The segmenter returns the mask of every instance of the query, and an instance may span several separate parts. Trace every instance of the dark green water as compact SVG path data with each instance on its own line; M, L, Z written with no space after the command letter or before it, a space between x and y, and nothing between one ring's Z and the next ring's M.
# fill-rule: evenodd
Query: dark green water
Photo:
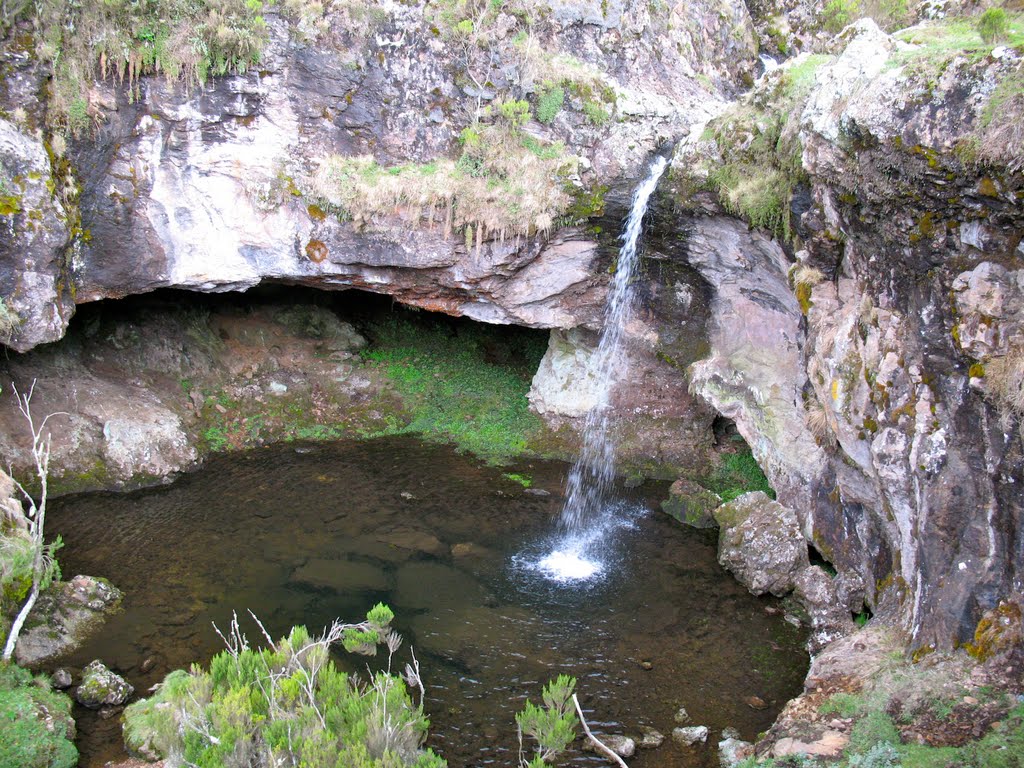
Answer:
M310 446L285 445L211 459L203 469L167 487L128 494L94 494L53 500L48 521L49 533L63 535L62 565L67 576L84 573L107 576L126 593L125 607L89 645L64 662L75 668L100 657L143 693L172 669L207 659L223 647L210 622L226 629L233 611L253 610L276 637L300 623L317 632L332 619L358 620L376 600L391 604L406 642L398 656L403 665L413 645L427 685L427 709L432 721L430 745L454 766L516 765L515 714L527 696L538 699L543 683L562 672L578 677L580 698L592 726L598 732L634 734L644 725L670 735L679 706L712 731L707 747L682 748L670 741L629 761L634 768L717 765L716 745L722 727L733 726L748 740L769 726L784 701L799 692L807 661L800 633L782 619L775 602L752 597L715 563L715 536L685 528L656 510L664 486L621 492L620 525L608 535L605 577L587 585L558 585L529 568L544 548L561 504L567 464L535 462L504 470L484 466L449 449L408 439L385 440ZM79 720L82 766L98 766L121 755L118 720L85 715ZM502 471L526 473L549 497L530 494ZM602 760L575 749L561 764L603 764ZM755 712L743 700L755 694L772 706ZM260 636L254 623L241 622L252 641Z

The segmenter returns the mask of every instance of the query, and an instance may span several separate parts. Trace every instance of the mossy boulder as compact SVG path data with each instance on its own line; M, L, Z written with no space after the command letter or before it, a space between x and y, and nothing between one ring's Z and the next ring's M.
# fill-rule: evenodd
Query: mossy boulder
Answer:
M721 505L723 499L717 494L708 490L694 482L683 479L679 479L674 482L669 490L669 498L660 503L665 512L686 525L701 529L714 528L718 525L714 516L714 510Z
M755 595L769 593L782 597L793 589L797 574L809 565L807 543L802 534L796 514L792 510L769 498L765 493L759 491L745 494L715 509L714 516L720 527L718 561Z
M123 593L104 579L80 575L67 582L58 582L41 594L19 638L15 651L15 659L20 665L36 667L76 648L90 635L100 628L108 615L119 609Z
M105 666L100 660L94 660L84 668L82 682L75 691L75 699L82 705L92 709L96 709L106 706L118 706L126 703L134 692L134 687L118 675Z

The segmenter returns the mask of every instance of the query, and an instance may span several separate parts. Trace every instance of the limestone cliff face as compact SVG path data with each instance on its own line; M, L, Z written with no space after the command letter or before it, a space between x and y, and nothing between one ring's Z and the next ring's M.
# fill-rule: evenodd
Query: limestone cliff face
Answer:
M929 82L921 45L890 38L867 20L846 31L844 52L822 62L789 124L803 150L791 206L792 236L785 248L705 212L717 206L701 193L689 201L690 261L714 287L711 357L693 366L693 385L722 411L734 417L786 502L799 511L806 536L830 562L863 575L875 610L901 622L917 646L945 646L970 639L982 612L1023 586L1020 421L1020 272L1024 218L1020 136L1004 130L990 111L1009 78L1020 77L1020 53L1006 48L985 59L953 58L938 81ZM701 175L697 151L710 151L696 131L677 156L677 167ZM769 75L754 93L755 109L778 86ZM738 155L719 132L715 151L725 163ZM1012 111L1021 106L1010 99L997 108ZM776 77L796 77L785 67Z

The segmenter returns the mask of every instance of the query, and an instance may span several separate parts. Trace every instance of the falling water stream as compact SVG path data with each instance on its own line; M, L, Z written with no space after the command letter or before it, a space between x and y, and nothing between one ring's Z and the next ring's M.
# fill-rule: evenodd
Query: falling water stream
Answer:
M622 335L632 315L632 286L639 261L638 246L649 201L668 164L668 158L658 156L651 164L647 176L634 192L628 217L620 239L622 244L606 303L603 327L590 367L598 383L596 398L585 419L580 453L569 475L565 502L559 521L561 536L552 552L538 563L540 569L556 580L579 580L599 575L603 568L601 557L594 550L599 548L609 528L616 525L609 497L615 474L615 445L609 434L609 408L611 391L623 372Z

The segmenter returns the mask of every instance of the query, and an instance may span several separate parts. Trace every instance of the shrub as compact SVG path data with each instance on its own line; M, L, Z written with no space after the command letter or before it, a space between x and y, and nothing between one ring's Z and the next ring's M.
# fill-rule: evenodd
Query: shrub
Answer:
M71 768L78 763L78 753L74 745L67 737L69 728L74 726L70 714L72 702L67 696L50 691L46 678L34 678L28 671L11 664L0 664L0 768ZM53 725L52 729L47 727L47 717Z
M565 749L575 739L575 729L578 722L572 701L572 696L576 683L575 678L560 674L555 680L548 683L542 691L543 707L538 707L528 700L522 712L516 715L516 720L520 744L520 765L528 765L522 756L522 738L525 733L537 742L535 756L529 763L529 768L536 768L543 765Z
M997 7L992 7L983 12L979 17L976 24L977 32L986 44L992 44L1006 37L1009 27L1008 17L1004 9Z
M855 724L851 733L849 745L849 754L856 754L865 753L878 745L898 745L900 741L899 732L890 716L885 711L873 710Z
M537 119L544 124L550 124L562 108L565 98L565 91L559 86L549 81L547 81L539 92L537 110Z
M823 9L822 21L824 28L833 33L837 33L861 15L861 10L860 0L830 0Z
M429 723L422 710L423 689L416 660L405 668L405 679L381 670L364 682L337 669L330 655L331 646L339 642L350 652L373 654L380 643L387 645L390 660L402 641L389 628L393 613L378 603L360 624L347 625L336 622L319 638L312 638L304 627L294 627L288 636L262 650L251 649L233 620L225 651L212 658L207 672L196 665L188 672L181 670L170 673L153 697L134 703L124 711L125 742L134 750L154 751L172 764L259 768L286 764L317 768L349 766L356 768L443 768L445 762L429 750L421 749ZM420 693L420 705L414 704L409 688Z

